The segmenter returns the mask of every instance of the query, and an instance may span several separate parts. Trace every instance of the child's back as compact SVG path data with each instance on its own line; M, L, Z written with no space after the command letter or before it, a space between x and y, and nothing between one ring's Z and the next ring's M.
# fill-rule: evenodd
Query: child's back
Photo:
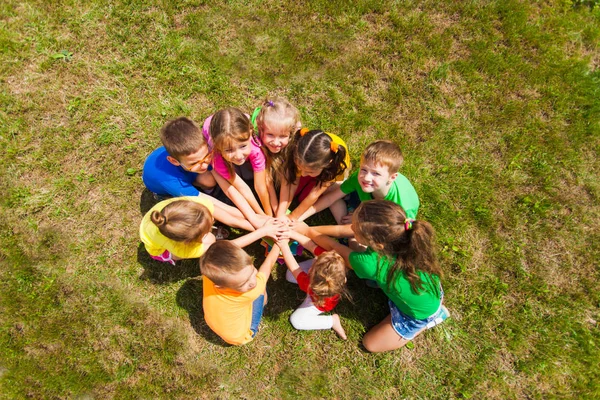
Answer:
M266 302L266 285L272 267L276 260L279 253L279 247L275 245L258 271L254 268L252 258L244 251L233 243L226 241L218 241L209 248L201 261L201 271L203 275L203 302L204 316L208 326L227 343L235 345L242 345L252 340L258 331L258 325L262 316L263 307Z
M199 188L208 192L215 186L216 182L209 171L210 167L211 157L206 143L199 128L194 122L187 118L182 117L166 123L161 130L161 139L163 146L155 150L149 155L144 164L142 178L145 185L148 189L160 197L197 196L200 192Z

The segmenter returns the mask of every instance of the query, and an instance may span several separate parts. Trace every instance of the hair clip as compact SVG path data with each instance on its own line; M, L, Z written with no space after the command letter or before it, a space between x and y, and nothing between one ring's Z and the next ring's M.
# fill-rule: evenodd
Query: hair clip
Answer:
M273 107L274 107L274 102L272 100L268 100L267 103L268 106Z
M309 129L307 128L304 128L300 129L300 136L304 136L305 134L309 132Z
M335 142L332 140L330 144L330 149L335 153L337 153L339 149L339 144Z
M407 218L404 222L405 228L407 231L412 229L413 227L413 223L416 220Z

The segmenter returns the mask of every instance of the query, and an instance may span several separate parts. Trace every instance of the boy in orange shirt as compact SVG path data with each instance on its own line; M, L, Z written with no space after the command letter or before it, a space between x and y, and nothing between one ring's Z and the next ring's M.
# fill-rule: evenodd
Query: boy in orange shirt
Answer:
M267 302L266 284L270 276L271 270L276 261L281 249L275 244L258 271L254 266L252 258L242 249L229 241L217 241L206 252L199 263L203 277L203 302L204 316L208 326L227 343L234 345L240 345L250 342L257 333L264 306Z

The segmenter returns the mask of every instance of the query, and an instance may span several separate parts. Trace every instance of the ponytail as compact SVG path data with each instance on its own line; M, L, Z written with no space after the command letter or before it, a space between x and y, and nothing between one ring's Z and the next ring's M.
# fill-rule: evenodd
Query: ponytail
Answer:
M335 142L330 135L320 130L310 130L303 128L295 132L293 144L288 146L289 150L287 154L284 175L287 182L292 183L296 181L298 169L297 164L303 164L323 171L316 178L318 184L332 181L349 167L345 162L348 152L346 147Z
M418 272L427 273L441 277L443 274L436 256L433 226L427 222L419 220L408 220L403 209L398 205L388 200L372 200L361 203L354 213L353 226L356 233L367 241L366 244L393 262L388 271L386 282L389 288L397 280L400 273L404 273L405 277L409 281L413 292L418 293L423 290L423 281Z

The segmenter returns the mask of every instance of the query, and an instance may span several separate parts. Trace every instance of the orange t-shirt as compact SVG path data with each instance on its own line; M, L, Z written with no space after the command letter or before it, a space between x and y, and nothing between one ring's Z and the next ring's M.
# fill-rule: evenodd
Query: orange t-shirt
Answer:
M233 345L241 345L249 342L253 339L250 327L252 319L252 304L259 296L265 293L267 280L266 276L260 272L257 275L257 284L252 290L243 293L238 291L222 287L216 287L212 281L203 275L203 301L204 317L208 326L226 342Z

